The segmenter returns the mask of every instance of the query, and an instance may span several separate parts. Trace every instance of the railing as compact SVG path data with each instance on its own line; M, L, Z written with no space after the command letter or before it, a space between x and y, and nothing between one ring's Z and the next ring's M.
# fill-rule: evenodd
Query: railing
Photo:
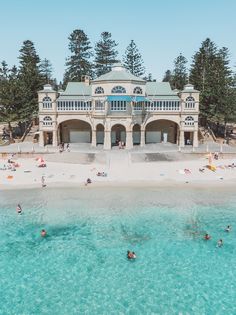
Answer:
M166 100L168 101L163 101L139 102L132 105L132 110L138 112L144 110L148 112L161 112L165 111L172 112L176 112L181 110L180 103L179 101L170 101ZM105 111L105 103L95 103L95 108L92 107L92 101L57 101L57 111L78 111L85 112L93 110L98 112ZM127 107L125 101L121 101L117 102L115 101L108 104L111 111L126 111Z
M92 105L91 101L86 102L82 101L58 101L57 104L57 110L60 111L91 111L92 109Z
M180 111L180 102L178 101L154 101L152 102L145 102L145 110L148 111Z

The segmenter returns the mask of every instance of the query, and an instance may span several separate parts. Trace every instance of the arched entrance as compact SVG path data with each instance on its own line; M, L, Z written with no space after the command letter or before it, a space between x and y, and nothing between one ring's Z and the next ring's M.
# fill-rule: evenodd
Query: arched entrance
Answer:
M168 142L176 144L177 143L178 133L178 124L172 121L168 120L161 119L163 120L156 120L151 122L146 125L145 134L145 142L146 144L151 143L162 143L160 142L166 143Z
M73 143L91 143L92 134L92 130L90 124L84 121L80 120L72 119L74 120L68 120L63 122L59 125L60 137L60 142Z
M139 124L135 124L133 127L133 145L139 145L141 140L141 128Z
M104 143L104 126L102 124L98 124L96 127L96 145L101 144L103 145Z
M124 143L125 145L126 139L126 130L124 126L120 124L117 124L113 126L111 130L111 146L118 145L120 141Z

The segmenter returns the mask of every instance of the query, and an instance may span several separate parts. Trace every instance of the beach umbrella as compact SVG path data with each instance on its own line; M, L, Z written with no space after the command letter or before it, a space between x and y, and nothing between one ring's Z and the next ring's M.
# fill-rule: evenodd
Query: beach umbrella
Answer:
M43 157L39 157L36 159L40 164L45 163L45 159L44 161Z

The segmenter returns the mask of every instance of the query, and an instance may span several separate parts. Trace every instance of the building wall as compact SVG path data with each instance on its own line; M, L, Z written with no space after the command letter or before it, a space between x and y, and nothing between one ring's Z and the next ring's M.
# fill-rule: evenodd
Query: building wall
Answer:
M199 94L197 91L185 90L180 93L180 111L152 111L148 112L140 111L135 112L131 110L131 106L127 103L127 112L112 112L106 109L109 103L105 102L105 111L99 111L91 110L91 112L81 111L57 111L56 103L57 93L46 89L38 93L39 107L39 115L40 145L45 145L45 134L50 131L53 135L53 145L57 145L60 141L69 142L69 130L72 129L84 131L91 127L91 141L92 145L96 145L96 140L97 124L104 126L104 147L109 149L111 141L110 136L111 130L114 125L119 124L124 125L126 132L126 139L130 149L132 140L133 127L136 123L140 126L141 140L141 145L145 145L144 138L144 134L145 130L154 131L159 131L168 133L168 142L177 142L180 146L184 146L185 142L185 133L190 132L192 141L195 147L198 143L197 136L198 128ZM137 86L141 87L143 91L143 95L145 95L145 83L135 82L104 82L106 83L97 82L92 84L92 94L98 85L104 88L105 95L97 94L93 97L92 102L94 105L95 99L105 98L107 94L111 94L111 89L115 86L123 86L126 90L126 95L133 95L133 89ZM52 101L52 107L48 109L43 108L42 101L45 96L49 96ZM186 108L185 101L188 96L194 97L195 101L195 108ZM46 116L51 117L52 123L50 126L43 123ZM186 124L185 119L190 116L194 119L192 124Z
M143 92L141 95L145 96L146 90L145 83L139 82L131 82L121 81L119 82L94 82L92 85L92 96L101 95L103 94L95 94L95 90L96 88L101 86L104 90L104 94L106 95L110 95L112 94L111 91L115 86L121 86L125 88L126 90L126 94L129 95L133 95L133 91L136 86L137 88L137 86L141 88ZM114 95L116 95L115 93Z

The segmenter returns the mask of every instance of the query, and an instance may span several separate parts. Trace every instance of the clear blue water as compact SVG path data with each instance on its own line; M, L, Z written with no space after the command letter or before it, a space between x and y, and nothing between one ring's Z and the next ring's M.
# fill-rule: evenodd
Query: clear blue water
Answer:
M236 314L236 197L233 191L209 190L194 190L188 187L186 191L176 188L151 188L147 189L137 188L90 188L21 190L0 192L0 314L28 315L45 314L49 315L102 314ZM136 261L132 262L126 259L126 253L128 249L135 251L138 257ZM23 205L23 215L16 215L16 206L19 201ZM48 236L45 240L40 237L40 232L43 227L48 231ZM223 239L225 245L221 248L217 248L216 243L219 238ZM206 231L213 237L210 241L204 241L203 236ZM223 230L228 223L233 226L232 232L227 233Z

